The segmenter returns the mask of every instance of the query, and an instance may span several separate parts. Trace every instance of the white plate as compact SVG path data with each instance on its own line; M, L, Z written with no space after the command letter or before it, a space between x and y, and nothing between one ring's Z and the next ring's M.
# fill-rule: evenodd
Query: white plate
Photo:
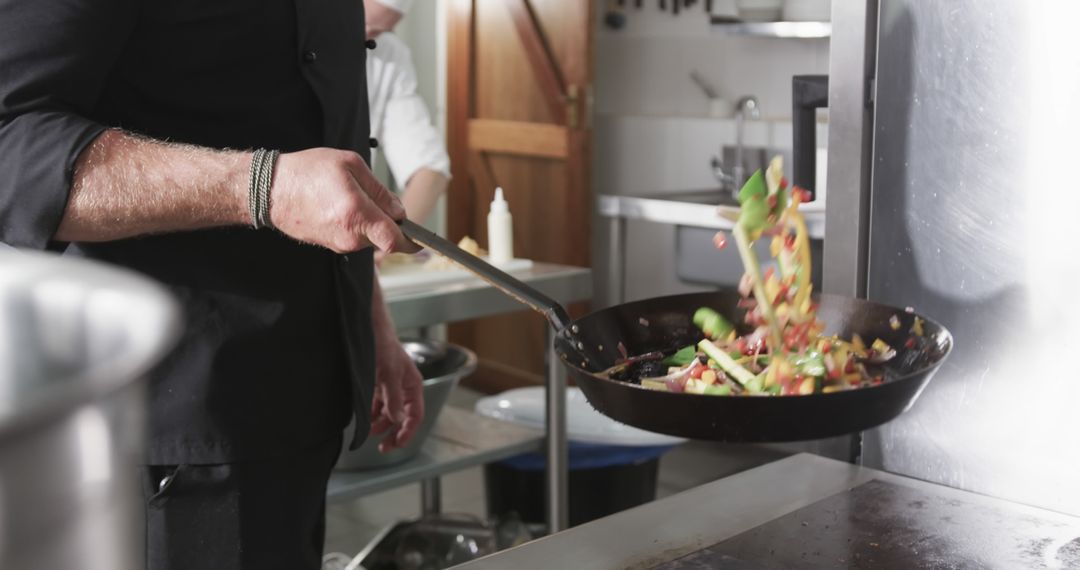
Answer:
M578 387L569 387L567 391L567 424L568 439L573 442L603 445L638 446L663 446L684 443L684 439L642 430L617 422L594 410ZM545 389L541 387L528 387L511 390L498 395L482 398L474 407L478 414L542 430L545 425Z

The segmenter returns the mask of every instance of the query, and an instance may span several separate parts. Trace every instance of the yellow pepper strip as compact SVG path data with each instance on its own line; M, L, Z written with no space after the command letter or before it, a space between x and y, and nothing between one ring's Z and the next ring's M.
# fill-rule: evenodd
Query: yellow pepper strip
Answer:
M799 201L793 198L785 214L786 222L795 226L795 251L798 256L798 262L803 271L795 273L798 277L796 296L793 305L801 311L806 306L810 296L812 287L810 273L812 269L808 231L804 218L798 209Z
M850 373L852 374L847 374L842 377L843 383L849 385L854 385L859 383L862 379L861 375L857 373Z
M924 320L917 316L913 318L915 319L911 328L911 332L918 337L922 337L924 334L924 330L923 326Z

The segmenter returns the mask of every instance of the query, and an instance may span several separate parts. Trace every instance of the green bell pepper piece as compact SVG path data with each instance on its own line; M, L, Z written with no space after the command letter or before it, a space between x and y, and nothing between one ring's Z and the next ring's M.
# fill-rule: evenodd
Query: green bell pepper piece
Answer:
M667 366L684 366L689 364L696 358L697 350L694 345L690 345L681 349L664 359L662 363Z
M764 177L760 168L746 181L740 190L737 197L740 204L745 206L746 202L753 197L758 197L764 199L767 195L767 189L765 183Z
M759 232L767 222L769 211L766 201L763 197L754 196L742 203L738 221L747 231L751 235L751 239L755 239L758 236Z
M704 394L707 395L722 396L726 396L732 394L732 389L730 385L724 384L711 384L713 385L706 386Z
M752 377L747 383L743 384L749 393L762 393L764 390L764 380L765 374L762 373Z
M827 371L824 361L823 355L819 352L815 350L811 350L801 357L795 360L794 363L798 371L805 376L820 377L825 376Z
M734 330L734 326L726 319L716 311L707 307L702 307L695 312L692 319L695 325L699 327L710 339L716 340L724 338Z
M780 190L775 194L776 198L776 204L773 210L773 214L779 218L788 205L789 190Z

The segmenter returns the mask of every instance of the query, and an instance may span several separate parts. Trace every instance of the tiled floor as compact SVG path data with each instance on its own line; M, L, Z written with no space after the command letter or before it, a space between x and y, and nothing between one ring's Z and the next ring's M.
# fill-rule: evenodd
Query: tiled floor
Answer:
M380 530L399 520L416 517L420 509L420 493L418 483L350 502L328 505L326 552L340 552L352 555L368 544ZM785 452L752 446L743 446L696 442L692 442L674 449L662 458L658 486L658 497L665 497L782 457ZM442 479L443 512L462 513L482 516L486 514L482 469L475 468L448 475ZM451 397L450 405L471 409L479 395L458 387Z

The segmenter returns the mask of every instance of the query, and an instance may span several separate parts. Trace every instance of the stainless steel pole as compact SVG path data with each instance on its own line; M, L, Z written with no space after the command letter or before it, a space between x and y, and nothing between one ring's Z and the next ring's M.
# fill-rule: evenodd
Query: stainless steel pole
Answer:
M856 297L866 297L870 214L870 189L873 164L873 118L876 83L878 3L833 0L832 17L835 33L831 39L829 90L829 124L827 187L834 198L827 202L826 225L826 240L823 253L823 289L825 293ZM861 464L863 452L863 433L851 435L848 460L854 464Z
M568 450L566 416L566 374L554 349L554 334L549 330L547 335L548 343L546 397L546 453L547 457L546 474L546 513L550 533L560 532L568 527Z
M625 281L626 239L627 223L626 218L619 216L612 216L609 223L609 246L608 273L606 279L606 306L613 306L625 301Z
M421 510L423 515L427 516L432 515L436 515L441 513L441 480L437 477L421 480Z
M876 85L877 1L857 2L834 0L832 5L833 35L830 41L828 164L826 188L833 199L827 201L825 240L823 254L823 292L852 297L866 297L870 209L870 190L873 165L873 103Z

